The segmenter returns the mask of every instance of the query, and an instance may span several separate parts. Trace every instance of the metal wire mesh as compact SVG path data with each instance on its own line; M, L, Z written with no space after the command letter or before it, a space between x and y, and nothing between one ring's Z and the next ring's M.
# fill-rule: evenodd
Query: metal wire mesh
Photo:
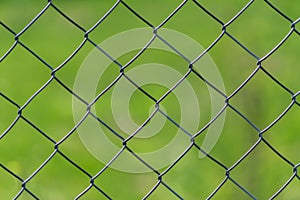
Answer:
M255 150L261 146L265 146L290 167L290 175L286 177L286 181L268 198L274 199L287 189L291 183L300 180L298 171L299 163L295 160L289 159L274 146L264 134L271 132L272 127L280 121L292 109L299 109L300 103L297 99L300 92L287 86L276 78L268 69L264 67L264 63L268 60L294 35L299 41L300 32L296 27L300 18L296 19L291 18L271 1L264 0L265 6L278 16L286 21L286 26L289 30L281 41L277 42L276 46L263 56L256 55L255 50L251 50L230 32L230 28L252 5L258 2L253 0L245 3L242 9L236 13L234 17L227 21L218 17L201 1L182 1L177 6L160 24L153 24L132 6L125 1L118 0L94 25L87 29L80 25L57 6L57 2L49 0L35 17L20 31L16 32L7 23L0 21L0 25L14 38L14 42L11 46L0 58L0 73L5 62L17 48L21 48L32 56L48 70L47 81L27 99L21 104L0 90L0 96L7 107L13 106L16 110L14 119L0 136L1 140L0 146L4 146L10 135L17 140L23 139L12 131L16 125L25 123L34 129L45 140L52 145L51 151L38 167L34 169L29 176L23 176L10 164L1 159L0 165L2 173L9 176L18 182L18 188L12 199L24 198L25 194L34 199L40 199L39 195L29 186L50 162L58 157L64 160L77 169L85 178L82 184L87 185L83 190L79 189L75 199L85 198L91 190L95 191L100 194L98 198L109 199L114 198L114 194L106 191L103 186L97 182L104 173L109 170L110 166L123 152L128 151L156 175L156 182L144 195L143 199L151 198L159 188L163 188L173 194L170 199L185 199L178 190L173 188L171 183L164 179L186 156L192 150L196 150L205 154L210 161L211 165L217 165L223 172L222 180L218 184L205 199L211 199L218 198L217 194L230 183L234 185L250 199L258 199L257 195L251 192L232 175L237 168L251 155L255 154ZM119 135L117 131L110 127L109 123L105 122L90 109L122 77L127 79L148 98L156 104L156 112L164 113L159 107L161 101L165 98L185 80L193 74L224 98L224 106L211 120L196 133L185 132L191 143L173 163L161 171L154 168L140 157L132 148L129 143L151 119L155 113L145 120L139 129L126 138ZM155 38L160 38L159 30L188 4L194 7L200 12L204 13L219 26L219 34L199 56L189 62L185 75L176 83L172 89L164 94L161 98L157 99L146 91L126 74L126 69L147 50ZM89 36L105 22L109 23L109 18L119 6L125 8L146 26L153 29L153 37L131 60L124 65L121 64L93 40ZM119 75L111 84L98 94L92 102L88 102L82 97L77 94L57 75L87 45L92 45L114 62L119 68ZM231 92L227 94L220 90L192 67L226 37L238 45L245 52L256 60L256 66L242 83ZM40 94L49 87L54 81L56 86L62 88L86 106L86 112L81 121L74 126L71 130L64 133L63 137L57 139L30 120L24 113L29 106L35 101L39 101ZM35 51L22 41L22 37L50 9L76 27L81 33L81 44L73 49L73 53L59 65L55 66L39 55L39 51ZM96 173L86 170L81 163L76 161L61 150L61 146L68 141L70 137L76 134L76 129L84 122L87 117L91 117L111 130L111 134L117 135L122 145L118 153L105 166L99 167ZM210 125L214 123L225 110L229 110L236 114L252 128L257 134L254 142L248 150L231 165L224 164L222 160L204 151L196 141L207 129ZM289 94L289 104L270 124L261 130L254 121L243 114L231 100L241 92L260 72L271 78L272 82ZM185 129L169 116L165 114L165 117L177 127L183 130ZM62 168L59 177L55 178L58 183L64 175ZM26 144L26 148L31 148L32 143L40 141L32 141ZM35 74L35 71L27 71L23 76ZM68 187L75 187L76 183L71 182ZM298 155L298 148L292 153ZM185 59L184 54L176 53ZM286 135L293 134L282 130ZM161 41L170 46L165 39ZM13 149L19 148L17 142ZM177 52L176 47L170 45L173 49ZM40 150L33 150L32 155ZM194 170L202 170L196 166ZM273 166L272 170L276 171L276 166ZM253 30L253 34L260 31ZM1 154L10 154L2 151ZM253 171L260 170L254 167ZM112 180L111 187L115 184ZM22 156L22 150L18 153ZM131 193L136 192L133 188ZM29 62L23 65L30 65ZM114 192L118 193L117 188ZM281 70L285 70L284 66Z

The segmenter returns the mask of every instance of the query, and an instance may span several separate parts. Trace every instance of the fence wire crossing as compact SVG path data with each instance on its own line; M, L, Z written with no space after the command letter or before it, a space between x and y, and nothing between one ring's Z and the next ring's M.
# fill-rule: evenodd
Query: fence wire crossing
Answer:
M171 192L174 199L186 199L179 192L172 188L170 184L164 181L164 177L180 162L191 149L196 149L204 154L214 163L224 170L224 178L206 199L213 199L220 189L230 182L251 199L257 199L257 197L253 194L237 180L234 179L231 174L258 146L265 145L281 159L290 166L291 173L286 182L273 194L269 198L274 199L287 188L288 188L292 181L299 181L300 177L298 171L300 163L295 163L280 152L263 136L293 108L299 109L300 104L299 97L300 91L294 91L278 80L264 67L264 62L270 58L279 49L287 42L292 35L299 39L300 33L295 26L299 23L300 19L292 19L283 12L270 1L265 0L264 3L273 10L273 12L284 19L290 28L283 39L269 52L263 57L258 56L228 31L228 27L240 17L251 5L257 2L253 0L248 2L229 22L219 18L199 1L195 0L191 1L186 0L181 2L175 10L157 26L153 24L124 0L119 0L88 30L79 25L76 21L73 20L56 5L55 1L49 0L41 11L20 32L16 32L5 23L0 20L0 25L14 36L15 40L13 44L5 54L0 58L0 62L5 61L17 47L22 48L31 54L49 70L49 80L40 88L22 105L0 91L0 96L6 101L17 109L18 111L14 120L0 136L1 141L0 146L5 142L7 137L15 125L22 121L26 123L39 132L47 141L53 145L53 151L49 156L30 176L26 177L21 176L0 160L0 169L12 177L19 182L20 190L15 194L14 199L21 199L25 192L35 199L41 198L34 191L28 188L28 184L32 181L49 162L56 157L60 157L64 159L84 174L89 180L86 188L82 191L78 191L78 195L73 198L78 199L84 197L92 188L100 193L103 199L112 199L113 194L107 192L94 181L99 178L122 153L126 151L131 153L138 160L157 175L157 183L144 195L143 199L149 199L157 189L162 187ZM192 74L197 76L201 80L224 98L224 106L217 115L210 120L203 128L196 133L190 133L186 131L186 137L190 137L190 144L174 162L161 172L153 167L134 152L128 143L150 121L154 114L147 118L139 129L126 138L122 137L116 130L114 130L96 114L92 112L90 108L122 77L128 80L148 98L154 101L156 106L155 112L159 112L164 113L159 106L162 100L168 96L171 90L164 94L161 99L157 99L145 91L126 74L126 69L133 62L142 55L144 51L148 48L155 38L161 38L159 31L178 11L185 7L187 3L192 3L195 8L204 13L219 24L220 28L220 33L216 39L196 58L190 62L185 76L178 82L174 85L173 89L177 88L181 83L185 79ZM40 93L48 87L51 82L56 82L69 93L86 105L86 112L81 121L74 126L64 137L57 141L27 118L23 113L31 102L38 97ZM56 76L57 72L63 68L87 44L93 45L102 53L119 66L120 73L117 79L116 79L91 102L88 102L82 97L77 94L60 79ZM125 8L148 27L153 28L153 37L127 64L123 65L118 62L95 42L89 37L91 33L105 21L119 6ZM48 9L52 9L82 32L82 42L65 61L58 66L53 66L39 56L39 52L35 52L22 42L22 36ZM87 117L91 117L101 124L111 129L111 134L117 135L123 144L118 153L102 168L96 174L92 174L70 158L60 149L61 144L68 140L71 135L76 134L76 130L84 122ZM218 89L216 86L194 69L193 65L211 51L224 37L229 38L257 61L256 67L248 77L230 94L226 94ZM246 153L235 162L231 167L224 164L219 160L203 150L195 140L212 124L216 121L225 110L230 110L237 114L257 132L257 140ZM270 124L262 130L233 105L229 101L235 96L255 77L258 72L263 73L272 79L274 83L290 94L290 103L280 115ZM184 130L184 128L169 116L165 115L166 118L176 126ZM184 55L179 53L177 54L185 59ZM169 45L166 40L160 40ZM178 52L175 47L172 47Z

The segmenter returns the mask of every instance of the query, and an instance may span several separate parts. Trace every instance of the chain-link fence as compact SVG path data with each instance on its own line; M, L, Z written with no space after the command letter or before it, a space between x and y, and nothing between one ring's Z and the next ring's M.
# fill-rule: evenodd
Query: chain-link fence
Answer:
M0 150L0 195L1 199L160 199L294 199L300 198L299 153L299 71L299 32L298 28L300 3L289 1L199 1L108 1L62 2L49 0L48 2L2 2L0 28L0 129L1 133ZM112 121L110 102L114 99L106 98L122 80L133 87L138 100L131 105L139 125L134 131L126 135ZM191 131L181 123L180 116L164 110L171 104L178 105L171 95L188 80L194 81L194 89L202 100L204 120L189 120L197 126L197 131ZM90 99L74 90L77 74L84 59L92 49L111 63L98 84L94 98ZM168 78L175 79L171 87L152 90L146 85L141 85L130 71L134 66L144 62L162 62L179 69L182 75L178 78L164 74ZM118 146L116 153L101 150L100 154L109 155L106 162L100 162L88 153L80 140L77 132L88 119L99 124L104 130L106 136ZM131 51L124 57L115 57L111 52L122 47L122 43L109 47L101 42L115 34L139 27L148 27L150 36L142 46ZM188 142L168 165L159 167L140 155L140 151L152 151L164 145L173 138L177 130ZM173 29L188 35L205 47L201 52L189 48L179 49L176 39L171 41L161 32L165 28ZM208 54L214 60L223 79L226 91L194 66L202 62ZM226 120L219 139L212 151L206 151L201 145L210 128L222 118ZM157 139L137 138L158 114L164 119L167 127ZM148 172L140 174L121 172L110 167L119 160L125 163L133 159ZM211 106L205 103L204 87L223 101L217 112L204 110ZM155 40L170 49L171 55L161 50L148 55ZM78 120L74 123L72 105L84 107ZM140 35L124 42L135 43L146 35ZM157 156L156 162L163 162L169 158ZM84 81L88 82L95 72L91 71ZM138 112L147 110L152 104L153 108L148 114ZM123 154L131 155L131 159L121 160ZM186 56L189 49L197 56L191 57ZM101 148L102 142L95 140L94 146ZM119 106L124 104L121 94ZM195 109L192 104L188 114ZM164 72L156 71L156 76ZM99 110L94 109L98 104ZM88 139L93 141L92 135Z

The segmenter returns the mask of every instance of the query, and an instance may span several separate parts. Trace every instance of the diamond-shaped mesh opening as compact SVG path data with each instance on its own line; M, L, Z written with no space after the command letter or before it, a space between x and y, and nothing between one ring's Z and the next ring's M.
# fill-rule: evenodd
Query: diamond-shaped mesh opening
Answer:
M76 48L82 42L82 38L83 32L60 15L57 11L50 7L45 13L20 36L20 41L27 45L28 47L43 59L54 68L62 63ZM64 49L60 50L60 55L56 55L57 50L63 43ZM43 26L48 23L47 27ZM37 34L41 32L44 34Z
M230 173L231 177L245 188L252 194L256 197L260 199L268 199L282 187L292 174L292 166L291 166L273 152L272 152L266 144L260 143L235 169L234 167ZM262 180L268 184L264 187L261 187L260 184ZM249 173L240 173L242 172L246 172L249 171Z
M291 100L291 96L288 92L275 82L269 77L264 74L264 73L260 71L253 76L253 77L247 84L230 99L230 104L240 112L256 126L262 129L266 127L274 121L286 108L290 104ZM262 108L272 100L272 104L269 109L264 109ZM252 98L251 100L247 97L251 96Z
M37 167L43 163L46 158L50 155L52 144L43 135L26 121L20 118L17 122L10 130L1 140L1 151L6 153L0 153L1 161L4 165L13 166L9 169L17 175L25 179L31 175L35 171ZM25 148L30 144L31 148ZM16 164L11 165L8 163L12 163L13 162ZM17 140L14 138L23 138ZM33 145L31 141L35 141Z
M300 43L299 39L299 35L296 34L298 33L293 32L291 36L284 42L280 48L276 51L267 59L263 62L263 65L268 71L270 73L275 77L288 88L291 90L295 92L299 90L300 86L298 74L300 73L300 70L298 66L299 65L299 61L298 50ZM287 53L287 49L291 49L292 50ZM281 71L283 70L280 69L285 68L286 70Z
M59 149L63 152L65 156L69 158L75 163L79 166L83 168L86 172L92 175L97 173L98 171L104 167L103 163L98 160L90 154L89 150L85 148L85 147L82 143L78 134L78 132L75 132L74 134L67 138L68 139L59 145ZM85 185L87 186L90 184L87 182L85 182Z
M184 33L190 37L197 41L206 48L221 34L221 28L220 24L213 19L204 12L193 2L187 0L187 3L163 25L163 28L166 28L178 31ZM172 44L176 47L176 38L172 38L175 42ZM189 15L190 11L194 13L193 15ZM168 39L168 34L165 34L166 39ZM192 53L198 53L195 49ZM200 29L198 27L204 27ZM200 55L203 52L199 52Z
M255 70L256 66L256 62L255 58L237 44L228 36L224 35L218 43L214 46L212 48L209 52L209 54L214 61L216 65L222 76L223 81L227 91L222 91L222 88L217 88L224 93L230 94L240 86L251 74ZM213 80L209 80L212 84L216 85L215 80L211 79ZM200 62L199 66L201 66L201 59Z
M51 198L58 199L63 198L74 199L77 195L78 191L82 191L87 183L89 183L89 177L76 168L67 160L57 153L49 160L49 161L34 177L27 185L28 188L41 198ZM60 178L60 183L56 183L57 178ZM76 185L72 185L75 181ZM41 184L44 187L40 187Z
M172 120L176 121L180 121L180 112L176 107L179 104L175 102L173 105L174 107L164 106L162 103L160 106L160 110L164 112L164 113L157 112L145 126L137 134L135 138L134 138L128 143L135 152L147 152L164 147L168 142L174 138L177 133L178 129L164 114L171 115L173 110ZM129 110L132 119L135 124L136 122L136 129L129 129L133 131L128 133L133 133L139 127L147 120L155 110L155 105L153 101L149 101L142 92L138 91L133 94L131 98ZM157 92L159 90L167 91L167 88L156 89L160 86L150 85L141 87L150 93L155 87ZM145 102L144 107L140 107L136 106L141 101ZM126 123L118 124L121 129L121 126L126 126ZM171 95L173 100L177 101L175 96ZM178 134L184 134L183 132Z
M225 170L207 157L203 158L199 158L199 151L197 148L193 147L174 167L163 176L163 181L171 187L180 194L185 199L206 199L214 190L225 177ZM188 173L185 173L187 169ZM183 177L182 174L186 174Z
M258 134L256 130L250 125L241 117L232 110L228 109L226 113L226 119L223 130L220 134L219 139L216 145L212 150L210 154L223 164L228 167L232 165L254 145L258 138ZM203 139L206 135L206 131L202 134L204 135L200 134L196 139L196 143L201 146ZM235 143L235 148L230 148L233 142Z
M228 32L238 39L241 42L249 49L254 52L257 56L261 57L268 53L272 49L279 43L290 30L290 23L286 19L274 12L272 8L262 1L252 2L252 5L231 24L228 27ZM251 34L253 30L261 30L253 37ZM246 33L243 32L247 29ZM243 30L242 34L241 30Z
M78 24L87 30L88 29L92 27L101 17L103 17L116 2L112 1L87 1L83 2L79 1L72 2L64 1L55 1L55 6L60 9L63 13L69 17Z
M62 84L69 88L72 88L76 80L77 76L78 70L80 70L83 62L84 62L85 59L93 49L94 47L93 45L89 43L85 43L80 50L80 51L73 56L72 59L68 59L68 62L65 62L58 67L56 69L55 75ZM101 52L98 53L101 54ZM109 60L108 57L107 60Z
M95 184L102 188L111 198L116 199L123 199L121 198L130 199L142 199L152 187L156 184L157 180L156 174L152 173L147 173L143 175L139 174L132 174L124 172L120 172L113 169L107 169L97 178L95 180ZM118 189L116 192L115 188L110 186L111 179L112 180L116 180L115 185ZM132 191L132 188L134 188L134 191Z
M37 59L31 54L22 47L19 44L0 64L0 75L1 79L0 83L1 91L6 95L17 103L21 105L25 103L28 99L31 96L43 85L45 84L50 77L50 70L46 67ZM39 73L39 78L36 78L36 73ZM26 76L23 75L27 72Z
M291 161L291 162L296 163L300 162L300 158L299 154L295 153L298 151L299 146L297 142L298 141L300 136L296 130L299 129L300 124L295 122L298 120L297 116L299 116L299 108L298 110L296 106L293 106L281 119L278 123L273 126L269 131L264 134L264 138L280 152ZM288 124L288 126L284 125Z
M45 2L40 2L29 0L19 2L15 1L3 1L0 10L0 15L1 21L2 21L16 32L18 32L22 30L26 25L30 23L31 19L32 21L36 15L38 15L41 10L47 6L46 0Z
M101 42L105 39L115 34L119 33L123 31L129 30L133 28L147 27L147 24L146 24L138 18L129 10L123 4L119 3L114 9L112 12L108 12L105 18L101 18L94 26L91 33L89 34L89 38L96 44L100 43ZM110 28L110 32L105 31ZM125 17L127 19L123 21L122 21Z
M24 117L25 116L33 122L42 130L47 133L48 136L54 140L57 141L64 137L65 133L69 131L74 125L72 109L72 96L62 87L57 83L53 81L32 101L30 103L23 112ZM58 112L63 108L64 112ZM65 102L62 104L57 102ZM43 120L43 119L47 118L47 121ZM67 104L68 106L64 106Z

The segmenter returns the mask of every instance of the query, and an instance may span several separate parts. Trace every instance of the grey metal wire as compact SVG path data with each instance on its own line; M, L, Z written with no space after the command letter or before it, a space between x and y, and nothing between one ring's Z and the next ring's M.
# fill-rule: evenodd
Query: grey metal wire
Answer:
M188 0L182 1L175 10L156 27L123 0L118 0L101 19L96 22L89 30L85 29L59 9L53 1L49 0L44 7L20 32L16 32L0 20L0 25L14 36L15 40L13 44L0 59L0 63L19 46L23 48L31 54L47 68L51 71L48 81L40 88L27 100L25 104L21 105L0 91L0 97L4 99L18 110L14 120L3 133L0 134L0 140L5 138L18 121L22 120L36 130L53 145L53 151L43 163L28 177L23 178L12 171L0 161L0 167L20 183L21 187L20 191L15 195L14 199L18 199L24 193L28 193L33 199L40 199L37 195L26 186L55 156L60 156L71 164L89 178L90 182L88 186L82 191L78 191L78 196L74 199L79 199L84 196L87 192L93 188L103 195L104 198L111 199L113 198L99 186L95 182L124 151L128 151L138 160L157 175L157 182L145 195L143 199L147 199L157 190L158 186L164 187L172 193L174 198L185 199L180 194L164 181L164 176L169 173L178 162L192 149L196 149L204 154L213 162L224 170L224 178L211 194L206 198L211 200L227 182L231 182L252 199L256 199L255 195L252 194L236 180L231 176L231 172L256 148L263 143L280 158L289 165L293 172L287 181L283 184L281 188L272 195L269 199L274 199L290 184L293 179L300 179L298 172L299 163L294 163L278 151L263 135L285 115L286 115L292 107L299 107L300 105L298 98L300 91L293 91L277 79L263 66L265 61L275 52L293 35L299 36L300 34L296 27L300 19L293 20L271 2L267 0L264 1L272 10L287 21L290 26L290 30L282 40L270 51L263 57L258 56L232 34L228 31L228 27L244 13L254 3L254 0L249 1L236 15L226 22L216 16L200 2L196 0L191 1L193 5L206 14L220 25L220 35L198 56L194 60L190 61L181 53L158 33L158 30L164 26L175 14L185 6ZM196 133L191 133L186 130L159 107L162 100L166 98L181 82L187 78L191 74L195 75L224 98L224 107L200 130ZM135 87L155 103L156 107L153 112L138 129L126 138L122 136L94 113L90 109L105 93L119 81L121 77L126 78ZM124 70L143 54L150 45L157 38L173 49L176 54L181 57L189 63L187 72L176 84L159 99L153 97L127 76ZM86 112L82 118L60 141L56 141L22 114L24 109L52 82L57 83L86 106ZM87 43L91 44L112 61L120 68L120 75L92 101L89 102L77 94L57 77L56 73L64 67ZM47 10L53 8L61 17L65 19L83 33L82 42L65 61L56 68L40 57L38 53L29 48L20 38ZM99 46L90 38L90 34L106 20L108 16L114 13L115 9L120 6L124 7L147 26L153 28L153 36L143 48L129 61L123 65L121 64L107 52ZM156 112L161 113L168 120L185 133L190 139L190 144L175 161L162 172L160 172L140 157L133 151L128 142L134 138L152 118ZM247 78L230 94L225 94L201 74L194 69L193 65L211 51L220 40L225 37L228 37L257 61L257 66ZM119 138L123 145L117 154L101 169L95 174L92 174L79 165L60 150L60 145L66 141L86 119L88 117L92 117L106 128L113 134ZM237 114L257 132L258 137L255 143L231 166L227 166L202 149L194 140L198 137L214 123L225 110L231 110ZM273 80L274 82L291 95L291 99L290 103L280 115L270 124L265 129L261 130L229 101L247 85L249 81L255 77L258 72L262 72Z

